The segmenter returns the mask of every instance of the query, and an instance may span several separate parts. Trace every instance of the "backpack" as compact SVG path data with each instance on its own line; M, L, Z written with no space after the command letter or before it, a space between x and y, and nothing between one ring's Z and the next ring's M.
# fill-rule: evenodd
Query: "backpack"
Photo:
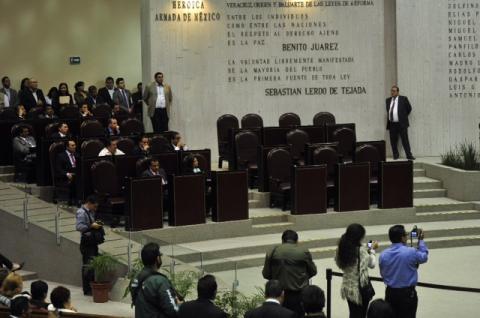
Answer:
M165 276L160 273L155 271L151 271L150 273L141 280L139 282L137 278L134 278L130 285L129 290L130 288L131 298L132 300L131 307L135 306L136 301L141 290L142 290L143 284L149 277L158 275L163 276ZM146 297L147 302L150 302Z

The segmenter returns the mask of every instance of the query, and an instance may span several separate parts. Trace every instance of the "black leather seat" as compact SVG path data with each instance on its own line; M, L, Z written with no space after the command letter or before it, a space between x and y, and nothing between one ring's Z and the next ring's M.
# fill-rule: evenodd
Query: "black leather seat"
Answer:
M258 136L254 133L249 131L242 131L235 136L235 150L236 156L237 168L241 170L247 170L249 178L249 182L250 188L253 188L255 184L255 179L258 178L258 152L259 140Z
M120 127L120 131L122 135L127 136L136 135L136 136L140 135L144 133L144 126L142 122L135 118L128 118L121 123Z
M241 126L243 129L256 128L263 128L263 120L261 116L257 114L251 113L243 116L241 120Z
M335 182L337 167L338 162L339 164L339 158L337 152L334 148L328 146L316 148L313 153L313 165L321 165L325 164L327 167L327 205L333 205L333 199L335 195Z
M287 138L287 144L290 146L292 158L295 164L300 165L305 165L305 147L309 140L309 135L304 131L299 129L295 129L287 133L286 140Z
M345 163L352 162L355 150L356 145L356 141L355 132L349 128L344 127L338 129L333 132L333 141L338 143L338 152L341 157L342 162Z
M105 136L105 129L101 123L97 120L86 120L81 124L80 131L80 136L84 138L95 137L101 137Z
M80 116L79 109L75 106L66 106L60 110L59 117L63 119L78 119Z
M81 154L83 159L97 158L99 153L104 147L104 143L97 139L89 139L91 140L86 140L82 142L81 149Z
M239 129L239 123L237 118L233 115L229 114L221 115L217 120L217 134L218 146L219 158L218 167L222 169L222 164L225 159L229 162L229 169L233 161L233 145L230 144L230 129Z
M316 126L324 126L327 124L335 124L336 122L335 117L332 113L328 112L320 112L316 114L315 115L313 119L313 125Z
M150 141L150 154L154 155L157 154L164 153L170 151L169 146L170 142L166 137L162 136L153 136Z
M290 199L291 179L292 159L290 153L284 149L275 148L270 151L267 156L268 172L270 195L270 204L273 208L279 204L282 206L282 210L287 210Z
M135 145L132 139L124 137L125 138L122 138L118 139L117 145L118 149L125 153L127 155L132 155L134 151Z
M301 122L300 118L297 114L293 113L289 112L291 113L286 113L281 115L279 118L279 127L296 127L301 125Z
M377 148L371 145L365 144L356 148L355 155L355 162L359 163L366 162L370 163L370 184L371 202L374 203L378 202L378 184L379 168L379 164L382 160L382 157Z

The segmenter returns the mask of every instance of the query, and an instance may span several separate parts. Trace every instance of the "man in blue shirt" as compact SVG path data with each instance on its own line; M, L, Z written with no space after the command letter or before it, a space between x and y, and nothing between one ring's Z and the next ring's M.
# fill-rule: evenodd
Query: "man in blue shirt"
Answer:
M418 298L415 288L418 278L418 265L428 262L428 249L424 241L424 235L423 231L418 231L418 248L407 247L408 235L403 225L395 225L389 229L389 237L392 245L381 253L379 260L380 273L383 278L384 282L387 286L385 300L392 306L397 318L415 318L418 302Z

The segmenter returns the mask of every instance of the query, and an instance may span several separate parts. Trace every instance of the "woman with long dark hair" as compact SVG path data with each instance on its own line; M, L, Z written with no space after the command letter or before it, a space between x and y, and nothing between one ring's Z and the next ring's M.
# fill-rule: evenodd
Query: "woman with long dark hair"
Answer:
M350 313L349 318L365 318L367 310L371 297L366 298L365 295L362 295L361 289L370 285L368 273L368 268L374 268L376 263L375 253L375 249L378 248L378 243L374 242L368 247L364 246L363 242L366 232L364 227L358 223L349 225L339 241L335 259L337 266L344 272L341 290L341 294L342 298L347 300Z

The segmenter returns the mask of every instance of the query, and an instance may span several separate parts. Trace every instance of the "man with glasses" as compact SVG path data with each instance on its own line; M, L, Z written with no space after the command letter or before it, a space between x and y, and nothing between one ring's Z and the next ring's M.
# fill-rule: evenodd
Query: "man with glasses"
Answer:
M385 299L392 307L398 318L415 318L418 304L418 297L415 289L418 279L418 270L419 264L427 263L428 257L428 249L424 241L424 232L418 229L418 245L416 248L407 246L409 236L403 225L394 225L389 230L389 237L392 245L382 252L379 259L380 272L386 286L387 286Z

